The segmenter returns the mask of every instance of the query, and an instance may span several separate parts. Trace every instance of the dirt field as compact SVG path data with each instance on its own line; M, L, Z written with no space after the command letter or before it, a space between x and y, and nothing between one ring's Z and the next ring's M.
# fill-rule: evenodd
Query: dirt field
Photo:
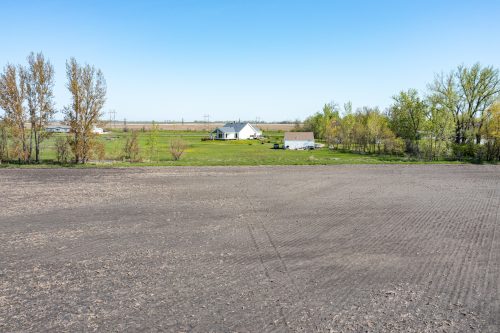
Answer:
M121 169L0 170L0 331L73 331L271 332L500 332L500 168L494 166L394 165L388 166L341 166Z
M159 128L163 130L182 131L211 131L218 127L222 127L225 123L187 123L164 123L160 122L156 124L158 124ZM264 131L288 131L292 130L296 126L293 124L265 123L261 124L254 124L255 126ZM150 129L152 125L150 121L149 123L128 123L126 128L133 130ZM106 123L103 126L106 128L112 128L123 129L124 125L123 122L116 121L118 122Z
M158 123L160 129L164 130L187 131L211 131L218 127L222 127L225 123L211 123L207 124L201 123L183 123L185 124L177 123ZM291 130L296 126L293 124L276 124L271 123L267 124L256 124L255 126L262 130L267 131L287 131ZM127 125L128 128L138 130L143 128L147 129L151 129L151 123L147 123L141 124L133 123ZM112 125L107 127L113 128L117 128L122 129L124 124L116 124L115 126Z

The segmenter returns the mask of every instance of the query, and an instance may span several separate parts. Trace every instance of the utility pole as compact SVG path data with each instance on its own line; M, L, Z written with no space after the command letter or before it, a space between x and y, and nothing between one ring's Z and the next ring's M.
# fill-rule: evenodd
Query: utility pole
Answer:
M113 109L112 109L107 113L109 113L110 119L110 127L112 123L113 126L111 127L115 128L116 126L116 111Z
M209 114L205 114L203 115L205 126L207 129L209 126L210 120L210 116Z

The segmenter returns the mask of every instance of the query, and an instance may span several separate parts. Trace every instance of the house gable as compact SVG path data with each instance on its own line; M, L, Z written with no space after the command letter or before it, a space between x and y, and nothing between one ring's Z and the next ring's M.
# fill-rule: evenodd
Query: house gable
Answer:
M261 136L261 131L257 129L249 123L239 123L234 122L230 123L226 123L223 127L218 128L211 133L212 138L219 139L250 139L257 138Z

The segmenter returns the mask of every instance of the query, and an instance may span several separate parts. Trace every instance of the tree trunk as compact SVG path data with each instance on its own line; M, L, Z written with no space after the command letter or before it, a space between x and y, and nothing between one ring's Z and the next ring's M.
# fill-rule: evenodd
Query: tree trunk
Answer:
M22 158L23 162L27 162L29 157L28 153L28 149L26 141L26 136L24 124L22 125L21 126L21 131L22 149Z
M38 149L38 136L36 130L34 130L33 133L35 145L35 162L37 163L39 162Z
M32 154L33 140L33 136L36 135L35 128L34 124L32 123L31 125L29 141L29 151L30 161L31 159Z
M458 144L462 143L461 129L460 124L461 123L457 122L455 130L455 143Z
M79 145L78 134L75 132L74 146L75 162L77 165L79 162Z
M35 159L36 163L39 163L40 147L40 138L38 133L35 133Z

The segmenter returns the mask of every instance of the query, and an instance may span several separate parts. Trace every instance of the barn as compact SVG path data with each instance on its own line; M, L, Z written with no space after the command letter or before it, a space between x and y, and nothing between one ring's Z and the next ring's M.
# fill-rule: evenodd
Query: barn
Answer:
M219 127L210 133L210 138L220 140L235 140L242 139L240 140L250 139L254 139L262 137L262 131L255 127L249 123L233 122L229 122L231 123L226 123L223 127Z
M284 149L298 150L305 149L314 149L315 145L314 136L313 132L285 132L284 139Z

